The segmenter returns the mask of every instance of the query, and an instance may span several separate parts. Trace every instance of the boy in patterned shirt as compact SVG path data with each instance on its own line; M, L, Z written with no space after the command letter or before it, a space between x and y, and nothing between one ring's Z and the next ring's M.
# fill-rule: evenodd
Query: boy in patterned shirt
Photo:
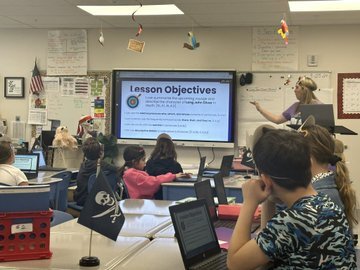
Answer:
M232 236L228 253L228 269L254 269L260 266L271 265L271 269L356 269L356 260L354 247L348 222L341 208L336 205L327 195L317 193L311 184L310 155L310 149L303 137L299 134L283 130L270 130L263 135L256 144L253 151L253 157L260 175L260 180L253 179L246 182L242 187L244 203ZM262 231L257 235L256 239L251 239L250 233L252 218L258 205L264 201L262 211L268 221ZM275 214L275 201L284 203L287 208Z

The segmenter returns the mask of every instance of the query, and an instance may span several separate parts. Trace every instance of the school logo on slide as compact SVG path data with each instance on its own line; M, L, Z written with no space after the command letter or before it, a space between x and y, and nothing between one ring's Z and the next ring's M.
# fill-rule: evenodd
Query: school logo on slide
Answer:
M127 105L131 108L136 108L139 104L139 97L142 95L140 94L137 96L133 96L133 95L128 97L127 101Z

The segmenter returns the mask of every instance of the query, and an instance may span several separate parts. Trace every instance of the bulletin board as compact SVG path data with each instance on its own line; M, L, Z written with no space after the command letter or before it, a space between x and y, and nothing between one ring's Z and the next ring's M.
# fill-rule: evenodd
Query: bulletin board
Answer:
M76 135L79 119L85 115L90 115L94 117L94 128L98 131L108 134L110 131L110 95L111 71L88 71L87 76L52 76L48 78L59 78L59 85L66 83L68 77L72 78L88 80L89 89L87 95L74 95L70 94L64 95L64 92L60 91L46 91L39 97L43 102L47 120L60 120L60 124L68 127L70 134ZM98 117L94 114L95 100L102 101L103 107L101 116ZM31 96L29 103L34 103ZM43 78L47 75L42 74ZM37 108L41 110L42 108Z
M337 91L338 105L338 118L343 119L360 119L360 73L338 73L338 87Z
M333 89L331 89L331 72L327 71L321 72L283 72L280 71L276 72L253 72L252 83L241 86L238 83L237 92L237 136L238 140L237 145L242 146L251 144L249 137L260 124L272 124L263 117L256 109L254 105L250 104L250 101L258 101L263 108L275 114L280 114L296 101L297 101L294 93L295 85L300 76L306 76L312 78L317 84L318 88L314 93L321 102L328 104L333 103ZM238 77L245 73L239 71ZM274 124L275 127L285 127Z

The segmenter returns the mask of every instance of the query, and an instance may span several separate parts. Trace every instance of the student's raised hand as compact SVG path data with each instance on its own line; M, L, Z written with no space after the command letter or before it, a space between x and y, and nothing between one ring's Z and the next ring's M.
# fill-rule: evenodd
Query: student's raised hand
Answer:
M260 179L250 179L245 182L242 186L242 192L244 201L252 203L256 205L260 204L261 203L267 199L271 193L271 189L270 187L266 185L264 181Z

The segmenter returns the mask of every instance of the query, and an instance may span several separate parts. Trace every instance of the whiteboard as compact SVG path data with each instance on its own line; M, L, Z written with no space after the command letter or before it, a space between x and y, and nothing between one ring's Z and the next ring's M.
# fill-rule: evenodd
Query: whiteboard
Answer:
M237 146L250 146L251 139L251 135L259 125L267 123L274 124L267 121L256 109L254 105L250 104L250 101L258 101L264 109L276 114L280 114L292 104L297 101L294 93L295 85L300 76L306 76L311 78L317 83L318 89L314 92L318 99L324 103L333 103L333 89L331 89L331 72L254 72L252 83L242 86L237 86ZM274 125L282 129L285 125ZM244 73L240 72L238 77Z

